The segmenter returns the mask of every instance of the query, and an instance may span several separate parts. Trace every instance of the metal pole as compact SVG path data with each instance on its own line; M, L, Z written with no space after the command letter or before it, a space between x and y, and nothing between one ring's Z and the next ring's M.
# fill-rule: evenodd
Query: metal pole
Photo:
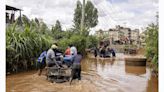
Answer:
M81 26L81 35L83 33L84 29L84 23L85 15L84 17L85 13L85 0L83 0L82 11Z
M158 27L158 21L159 15L158 17L158 12L156 12L156 23Z
M21 16L22 18L21 14L21 10L19 11L20 15L20 21L19 19L20 22L21 27L22 25L22 20Z

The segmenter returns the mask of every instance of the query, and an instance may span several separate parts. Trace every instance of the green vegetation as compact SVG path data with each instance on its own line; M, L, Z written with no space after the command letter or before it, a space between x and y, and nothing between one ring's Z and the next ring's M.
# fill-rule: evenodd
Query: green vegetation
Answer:
M15 71L28 70L36 67L36 60L39 56L42 51L47 49L51 46L53 42L57 42L61 50L64 51L68 45L72 44L76 46L78 51L80 51L84 54L85 54L85 50L86 48L90 48L96 45L97 45L98 41L96 37L91 35L89 35L89 29L97 25L98 19L98 17L97 10L89 0L86 5L85 24L84 22L85 27L84 30L85 30L81 35L79 24L80 26L81 16L81 5L80 1L77 1L77 6L75 10L74 19L74 27L66 30L62 30L62 26L59 20L57 20L55 26L53 26L50 30L47 26L43 21L36 19L38 18L32 19L30 20L29 18L24 15L21 18L19 17L14 24L11 24L7 26L6 31L6 56L7 72ZM80 9L79 7L78 5L80 5Z
M30 19L27 23L27 21L22 24L24 25L20 26L19 27L18 23L17 21L15 24L8 25L6 31L6 61L7 65L13 65L9 68L14 68L16 72L18 69L18 68L26 68L34 66L35 62L35 59L39 56L42 51L48 49L51 45L53 41L52 37L47 34L42 34L45 33L40 30L41 31L39 33L37 28L39 28L36 25L34 27L33 23L37 23L32 20L31 22ZM24 21L24 15L22 19ZM43 26L40 26L39 29L41 27ZM44 31L46 31L45 29ZM23 64L23 67L22 66ZM23 69L20 69L21 70Z
M88 30L89 32L90 30L89 29L96 26L98 23L98 12L97 8L95 8L91 1L87 1L85 7L85 15L84 26L83 30L84 29L83 35L84 35L88 36L89 34ZM80 1L77 1L76 10L75 8L74 17L74 22L73 20L74 24L73 26L75 27L73 29L76 31L80 31L80 26L82 15L82 5Z
M63 33L61 25L59 20L57 20L55 26L53 26L51 30L52 34L52 36L55 38L53 39L57 39L57 40L62 38L63 37Z
M91 35L86 38L87 40L86 46L87 45L86 47L88 48L91 48L95 46L97 46L99 41L97 37L93 35Z
M148 27L146 29L146 57L150 59L152 62L154 71L158 72L158 25L156 25L152 23L153 24L148 25Z
M75 10L74 17L74 21L73 21L74 23L73 28L70 29L65 31L58 31L56 30L61 30L61 26L59 21L57 21L55 27L52 28L52 32L54 32L53 34L59 45L63 51L67 48L68 45L73 44L77 47L78 51L83 52L81 53L85 54L85 48L90 48L98 44L98 39L94 36L89 35L90 29L91 28L96 26L98 22L98 12L97 10L93 5L91 1L87 1L85 8L85 14L84 29L82 33L83 34L79 34L81 33L80 31L81 15L82 9L82 5L80 1L77 1L77 4ZM54 31L55 29L55 33Z
M67 38L61 39L59 42L60 47L61 46L64 51L68 45L72 44L76 46L77 50L83 53L84 55L86 46L86 40L84 36L78 35L73 35L73 37L72 35L70 39L65 39Z

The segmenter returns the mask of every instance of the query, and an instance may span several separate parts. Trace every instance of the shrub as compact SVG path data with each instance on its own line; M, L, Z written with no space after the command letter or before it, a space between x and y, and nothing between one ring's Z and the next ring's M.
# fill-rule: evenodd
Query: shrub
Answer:
M59 40L58 43L60 47L63 51L67 48L68 45L72 44L76 46L77 50L83 53L84 54L85 53L86 43L86 38L80 35L73 35L73 36L69 38L71 39L66 39L66 38Z

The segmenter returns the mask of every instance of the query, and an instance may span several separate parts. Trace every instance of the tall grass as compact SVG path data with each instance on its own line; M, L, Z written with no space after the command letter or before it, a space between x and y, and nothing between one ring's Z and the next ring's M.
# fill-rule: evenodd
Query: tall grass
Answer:
M35 62L35 60L39 55L42 51L48 49L52 43L53 40L52 37L46 34L39 33L36 31L34 30L37 30L37 27L32 27L28 25L20 26L15 23L16 24L14 24L7 26L6 31L6 62L8 66L7 65L7 70L10 71L16 70L21 70L25 68L26 70L29 67L33 66Z

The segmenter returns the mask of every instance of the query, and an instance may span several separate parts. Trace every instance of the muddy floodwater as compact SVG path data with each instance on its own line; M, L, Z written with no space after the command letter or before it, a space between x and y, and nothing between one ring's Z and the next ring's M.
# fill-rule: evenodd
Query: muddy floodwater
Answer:
M71 86L68 82L62 83L50 83L50 82L46 80L46 75L45 77L44 73L40 76L37 75L37 71L33 71L22 73L10 75L9 74L6 78L6 91L9 92L158 92L158 81L157 77L155 77L151 76L151 71L149 67L139 66L132 66L126 65L124 60L124 56L123 54L119 54L116 58L104 59L86 58L82 60L82 79L81 81L75 80L74 79Z

